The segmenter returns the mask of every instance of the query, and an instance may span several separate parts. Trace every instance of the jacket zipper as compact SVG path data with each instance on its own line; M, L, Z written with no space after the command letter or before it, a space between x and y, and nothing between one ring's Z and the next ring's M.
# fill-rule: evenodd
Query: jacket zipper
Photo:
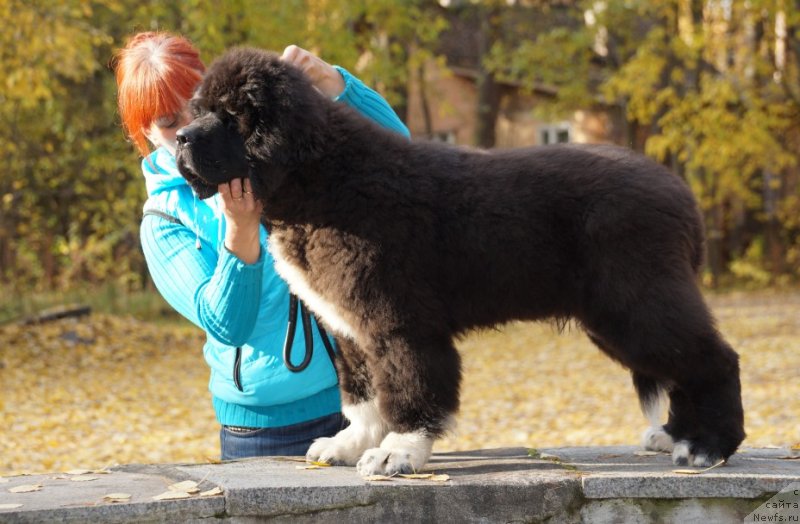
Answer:
M233 373L233 380L236 387L239 391L244 391L241 382L241 354L242 352L241 347L237 347L235 351L235 355Z

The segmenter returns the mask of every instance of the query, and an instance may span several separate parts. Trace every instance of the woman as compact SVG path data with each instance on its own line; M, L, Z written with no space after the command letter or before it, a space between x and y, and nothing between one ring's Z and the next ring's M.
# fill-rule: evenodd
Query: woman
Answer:
M125 130L144 158L142 166L148 193L140 234L143 250L153 282L172 307L208 333L203 355L211 369L209 389L220 428L222 460L265 455L304 455L314 438L333 435L343 427L336 373L318 327L313 320L309 330L315 351L306 366L306 335L299 321L288 363L284 361L283 350L291 304L288 288L275 272L266 245L266 231L260 223L260 205L253 198L247 178L220 185L218 195L201 202L178 172L175 163L176 131L191 120L186 104L205 71L197 50L186 38L163 32L147 32L134 35L118 54L116 71L119 109ZM298 46L289 46L281 58L303 70L322 94L349 105L384 126L408 136L408 130L382 98L342 68L330 65Z

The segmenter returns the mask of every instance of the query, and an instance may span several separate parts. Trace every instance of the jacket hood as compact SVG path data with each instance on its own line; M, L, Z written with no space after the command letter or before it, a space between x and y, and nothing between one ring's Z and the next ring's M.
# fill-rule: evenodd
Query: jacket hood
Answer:
M178 186L188 186L187 182L180 174L177 168L175 157L170 152L163 148L158 148L142 160L142 171L144 175L146 183L146 187L148 195L153 195L164 190L174 188Z

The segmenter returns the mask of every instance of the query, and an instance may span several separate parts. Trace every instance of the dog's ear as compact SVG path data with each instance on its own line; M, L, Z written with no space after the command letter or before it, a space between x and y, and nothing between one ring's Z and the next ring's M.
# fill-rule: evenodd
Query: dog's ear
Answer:
M304 163L318 156L323 145L327 111L325 107L326 101L300 70L284 62L275 54L254 50L257 55L250 63L246 73L247 80L240 92L246 98L248 107L249 133L247 147L250 154L265 162L288 167Z

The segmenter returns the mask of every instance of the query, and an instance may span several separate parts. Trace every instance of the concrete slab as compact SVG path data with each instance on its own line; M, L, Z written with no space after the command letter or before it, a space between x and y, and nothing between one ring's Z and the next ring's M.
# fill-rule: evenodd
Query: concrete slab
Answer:
M516 448L435 454L425 470L450 476L448 482L393 478L387 481L366 481L351 468L339 467L307 470L298 458L261 458L215 464L126 465L89 482L74 482L58 474L6 478L0 485L0 522L122 522L199 521L209 517L238 522L261 520L303 522L337 519L349 522L483 522L506 521L604 522L701 521L705 519L724 522L743 518L773 494L800 479L800 460L787 460L788 450L747 449L733 458L728 465L697 475L679 475L667 455L640 456L636 447L540 448L538 458L530 457L526 448ZM202 480L201 488L222 487L224 495L157 502L152 497L167 490L168 485L184 479ZM42 484L40 492L10 494L9 489L22 484ZM102 497L113 492L131 493L130 502L108 503ZM3 509L5 504L23 504Z
M86 522L183 521L184 517L201 518L224 514L225 502L223 495L201 499L186 499L158 502L151 497L167 491L167 486L181 480L172 467L151 468L145 473L133 473L122 471L112 471L107 474L96 474L97 480L77 482L71 480L74 476L61 474L8 477L6 482L0 484L0 522ZM105 501L103 497L113 493L125 493L131 495L129 502L115 503ZM40 491L12 494L9 490L22 485L41 485ZM20 508L2 509L7 504L22 504Z
M727 464L698 475L672 473L678 469L698 470L694 468L674 467L670 455L640 456L641 448L623 446L598 448L564 448L544 449L539 451L559 457L559 462L581 472L583 495L588 498L657 498L661 499L706 498L748 498L753 499L776 493L797 479L800 474L800 460L787 459L790 455L789 450L771 449L745 449L733 456Z

